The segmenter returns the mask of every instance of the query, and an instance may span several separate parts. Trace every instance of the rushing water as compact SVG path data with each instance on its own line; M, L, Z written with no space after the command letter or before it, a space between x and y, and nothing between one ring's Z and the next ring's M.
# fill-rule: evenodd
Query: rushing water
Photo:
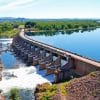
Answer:
M50 33L46 32L47 33L43 32L39 33L39 32L35 34L36 33L31 34L27 34L29 35L29 38L45 43L59 48L70 51L74 53L76 53L80 55L84 56L97 61L100 61L100 45L99 47L100 43L100 29L95 29L97 30L87 31L81 32L83 31L75 32L48 32Z
M6 100L8 100L8 94L9 96L8 92L11 88L15 88L15 87L19 89L20 91L20 95L22 99L23 100L35 100L34 97L34 91L37 85L38 84L42 84L46 82L50 83L54 81L54 77L53 75L45 76L45 70L40 71L38 70L38 66L29 66L27 67L22 61L15 57L13 53L9 51L3 51L0 57L0 58L2 61L3 66L2 77L2 81L0 81L0 91L1 89L3 93L7 93L3 95L7 96L6 97ZM0 48L0 50L3 49L1 50L6 50L8 46L9 41L2 41L2 48ZM1 40L0 42L1 44Z
M4 69L9 69L23 67L28 67L30 66L26 66L24 62L23 64L23 62L20 58L19 60L19 57L15 57L13 53L14 52L8 51L3 51L1 54L1 59L3 66ZM53 76L54 75L49 76L45 76L45 71L44 70L42 71L38 71L38 67L37 65L35 72L40 75L44 78L45 78L52 82L54 81ZM11 41L7 40L9 41L3 41L2 44L2 50L6 50L8 47L8 43L11 43ZM0 40L0 42L1 42L1 41ZM34 67L34 66L33 65L33 67Z

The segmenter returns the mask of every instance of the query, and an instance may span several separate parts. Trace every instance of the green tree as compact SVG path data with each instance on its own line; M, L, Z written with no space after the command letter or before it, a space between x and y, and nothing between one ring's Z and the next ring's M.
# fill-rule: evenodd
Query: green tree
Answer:
M19 96L19 90L16 88L14 88L10 90L10 93L9 100L21 100Z
M36 26L36 23L34 22L26 22L25 24L25 28L31 28Z

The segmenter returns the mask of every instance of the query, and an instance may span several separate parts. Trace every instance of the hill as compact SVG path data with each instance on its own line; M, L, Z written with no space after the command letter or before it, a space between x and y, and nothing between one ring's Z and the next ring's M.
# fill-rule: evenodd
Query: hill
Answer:
M12 22L16 21L20 22L33 21L63 21L76 20L76 21L79 20L89 20L100 21L100 19L82 19L80 18L81 19L75 18L71 19L69 18L65 18L53 19L54 18L49 19L47 18L43 19L39 18L41 19L31 18L22 18L18 17L20 18L10 17L1 17L0 20L0 22Z

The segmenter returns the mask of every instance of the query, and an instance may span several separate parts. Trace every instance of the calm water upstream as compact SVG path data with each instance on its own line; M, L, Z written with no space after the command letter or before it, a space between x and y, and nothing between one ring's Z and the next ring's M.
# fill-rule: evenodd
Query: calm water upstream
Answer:
M47 33L47 32L45 33L41 32L43 33L38 33L28 34L29 38L45 43L59 48L70 51L74 53L76 53L80 55L84 56L97 61L100 61L100 28L95 30L89 31L88 31L80 32L82 31L70 33L68 32L51 32Z

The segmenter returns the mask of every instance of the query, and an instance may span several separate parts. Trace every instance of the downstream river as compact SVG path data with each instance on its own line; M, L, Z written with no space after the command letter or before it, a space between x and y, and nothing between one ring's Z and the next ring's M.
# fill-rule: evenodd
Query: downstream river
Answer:
M0 56L0 60L1 60L3 68L2 75L2 80L0 82L0 90L2 91L6 98L6 100L8 100L9 94L8 92L13 88L18 88L20 91L20 95L22 99L23 100L35 100L34 93L35 89L37 85L38 84L42 84L46 82L50 83L54 81L54 76L52 75L46 76L45 74L45 70L41 70L41 71L38 70L38 66L27 66L20 58L15 56L13 52L12 53L10 49L10 51L6 51L9 46L11 42L10 40L6 39L7 40L1 39L0 40L0 44L2 43L2 48L1 45L0 46L0 52L2 49L2 52Z

